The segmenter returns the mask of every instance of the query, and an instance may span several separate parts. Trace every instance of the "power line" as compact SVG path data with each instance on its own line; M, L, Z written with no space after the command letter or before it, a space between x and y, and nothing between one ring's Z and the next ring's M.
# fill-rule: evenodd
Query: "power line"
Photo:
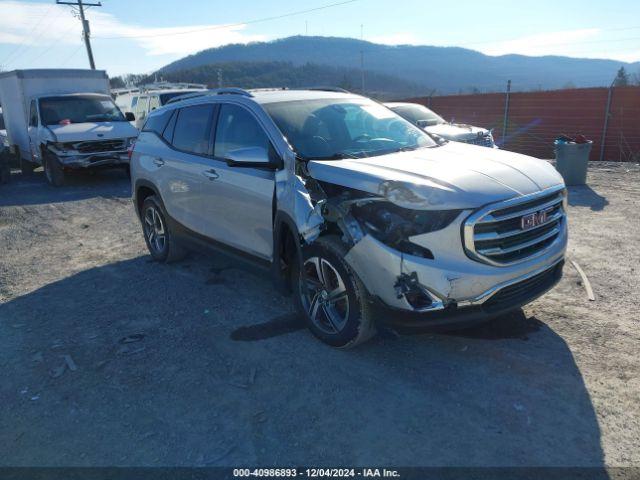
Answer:
M348 4L355 2L359 0L346 0L309 9L296 11L280 15L268 17L230 24L212 26L185 30L184 31L156 34L143 35L121 36L105 37L97 36L93 38L106 39L151 38L168 36L181 35L205 31L224 29L246 25L270 21L308 13Z
M28 47L27 42L20 44L6 56L0 64L0 65L9 63L9 59L14 57L17 53L23 49ZM36 23L26 36L27 39L31 37L32 35L40 25L45 18L47 18L49 13L53 7L53 5L49 5L49 6L44 14ZM39 38L43 32L42 32L35 38ZM59 13L55 18L59 17L61 13Z
M91 69L95 71L95 64L90 42L90 30L89 21L85 17L84 8L85 6L89 7L93 6L100 7L102 6L100 2L96 3L83 3L83 0L77 0L74 2L56 0L56 4L69 5L78 9L79 17L82 23L83 31L83 37Z

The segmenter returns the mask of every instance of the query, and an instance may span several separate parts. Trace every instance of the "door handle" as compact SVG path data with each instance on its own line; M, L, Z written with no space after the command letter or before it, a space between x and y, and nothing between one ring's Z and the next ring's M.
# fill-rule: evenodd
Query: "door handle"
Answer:
M153 163L157 166L160 167L164 165L165 163L165 162L162 158L156 157L153 159Z
M215 180L220 177L219 176L219 175L214 169L204 170L203 175L206 177L211 181Z

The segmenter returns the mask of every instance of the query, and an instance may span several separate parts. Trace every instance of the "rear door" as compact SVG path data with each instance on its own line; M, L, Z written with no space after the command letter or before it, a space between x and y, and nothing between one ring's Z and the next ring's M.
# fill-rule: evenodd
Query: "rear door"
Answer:
M214 106L209 104L184 107L177 110L165 130L163 137L172 147L167 146L155 161L158 166L154 175L160 188L165 207L172 218L195 233L209 235L207 226L211 221L206 210L208 198L212 165L211 152L212 148L211 139Z

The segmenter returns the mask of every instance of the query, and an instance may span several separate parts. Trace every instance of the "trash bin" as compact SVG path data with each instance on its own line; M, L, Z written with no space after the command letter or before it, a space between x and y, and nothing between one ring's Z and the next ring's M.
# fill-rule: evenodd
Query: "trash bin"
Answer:
M562 176L566 185L584 185L586 182L587 171L589 158L593 143L590 139L582 142L577 142L567 137L560 137L553 142L555 147L556 169Z

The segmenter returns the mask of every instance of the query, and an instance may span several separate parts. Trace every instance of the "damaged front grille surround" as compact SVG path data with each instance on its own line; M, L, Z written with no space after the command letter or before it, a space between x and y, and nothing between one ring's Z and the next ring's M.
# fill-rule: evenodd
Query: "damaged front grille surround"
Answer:
M556 242L565 227L566 215L565 209L566 193L564 186L557 186L532 194L489 205L472 214L465 222L463 228L463 241L466 253L472 259L495 266L507 266L523 262L542 255Z
M457 218L461 210L413 210L398 206L387 201L379 201L374 203L356 204L351 211L353 215L360 223L365 231L386 245L406 254L429 259L434 259L434 253L429 249L411 242L410 237L440 230L447 227Z

